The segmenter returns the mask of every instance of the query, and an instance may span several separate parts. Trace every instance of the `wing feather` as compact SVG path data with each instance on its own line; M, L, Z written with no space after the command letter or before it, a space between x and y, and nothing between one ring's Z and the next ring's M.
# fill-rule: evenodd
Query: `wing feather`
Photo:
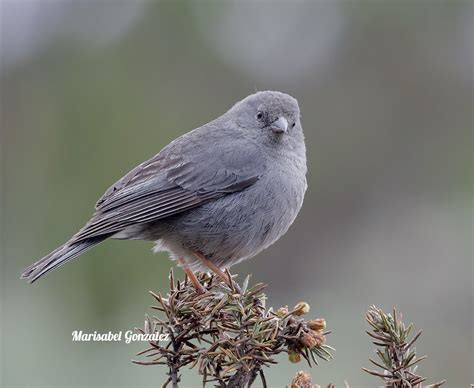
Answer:
M228 143L229 136L215 131L211 143L207 137L211 128L201 127L175 140L154 157L136 167L108 189L96 204L96 212L92 218L73 238L75 242L102 235L118 232L129 226L151 222L177 214L228 194L245 189L255 183L259 178L265 166L255 145L241 137L236 139L233 143Z
M81 240L106 233L118 232L128 226L140 223L144 223L157 220L167 216L181 212L204 202L205 198L201 198L195 193L176 188L171 195L168 191L165 196L161 195L151 195L132 202L108 212L96 214L91 220L74 238L75 242Z

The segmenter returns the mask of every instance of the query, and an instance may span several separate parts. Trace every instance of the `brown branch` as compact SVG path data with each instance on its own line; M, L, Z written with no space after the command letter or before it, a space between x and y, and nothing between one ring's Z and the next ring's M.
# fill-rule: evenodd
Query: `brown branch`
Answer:
M281 352L288 353L290 362L298 362L303 356L309 364L316 363L318 358L329 360L331 347L326 344L326 323L324 319L305 321L301 316L309 312L309 304L300 301L291 311L286 307L274 311L264 307L266 297L262 292L266 286L260 283L250 287L247 277L241 287L233 279L230 286L213 276L206 274L197 274L197 278L207 292L198 293L190 282L176 280L171 271L170 276L170 290L166 296L150 292L158 304L155 308L165 316L150 318L146 317L144 329L139 331L148 334L169 334L170 340L167 344L152 340L149 348L139 353L143 357L151 357L151 362L135 361L139 364L168 364L168 379L165 384L171 384L173 388L178 388L180 380L180 369L184 367L193 368L202 376L203 386L211 382L222 388L233 388L251 386L259 375L266 386L262 368L276 364L274 357Z

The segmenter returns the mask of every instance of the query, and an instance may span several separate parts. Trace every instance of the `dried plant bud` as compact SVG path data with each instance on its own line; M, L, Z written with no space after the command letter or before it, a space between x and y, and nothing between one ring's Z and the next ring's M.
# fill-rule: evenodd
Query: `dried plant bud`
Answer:
M303 346L310 349L314 348L314 347L323 345L325 343L326 339L322 334L313 330L308 331L310 332L304 333L302 335L300 341Z
M308 303L303 301L302 301L298 303L297 303L294 308L292 312L294 315L299 316L306 314L310 311L310 307Z
M303 371L299 371L295 376L292 381L290 387L291 388L321 388L317 385L313 385L312 383L312 379L311 375L307 372Z
M312 334L308 333L303 333L300 340L301 344L305 347L311 349L317 345L317 339Z
M301 361L301 357L300 353L293 351L289 351L288 354L288 358L291 363L299 363Z
M314 319L307 322L307 327L315 331L322 331L326 329L326 323L325 319L321 318L317 318L319 319Z
M324 345L326 342L326 337L319 332L313 331L311 331L311 335L312 335L316 343L315 347L316 346L319 346L317 347Z
M286 316L289 312L287 305L286 307L281 307L274 313L280 318L284 318L282 317Z

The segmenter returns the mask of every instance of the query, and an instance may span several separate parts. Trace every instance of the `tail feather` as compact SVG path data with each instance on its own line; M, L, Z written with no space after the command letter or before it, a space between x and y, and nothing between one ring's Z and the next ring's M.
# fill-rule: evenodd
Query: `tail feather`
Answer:
M98 236L77 242L67 242L56 249L41 259L26 268L21 275L21 279L26 279L31 284L41 277L51 271L68 262L83 253L87 250L107 239L111 235L107 234L107 235Z
M45 262L54 255L58 253L60 250L64 249L67 243L60 246L41 259L35 262L23 270L22 274L21 275L21 279L27 279L31 273L43 263Z

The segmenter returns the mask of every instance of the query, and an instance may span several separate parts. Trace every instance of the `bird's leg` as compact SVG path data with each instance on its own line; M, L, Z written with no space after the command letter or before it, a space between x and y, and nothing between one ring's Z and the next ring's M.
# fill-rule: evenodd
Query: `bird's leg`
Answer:
M197 258L208 268L224 281L226 283L228 283L228 278L224 272L202 254L196 251L192 251L193 255Z
M202 293L200 294L206 293L206 290L199 281L196 276L192 271L192 270L188 268L183 258L179 258L179 262L180 262L184 271L189 279L196 289L198 293Z
M197 291L201 294L206 293L206 290L199 281L194 273L188 268L183 268L185 273L193 284Z
M221 280L232 288L235 288L239 293L241 292L240 288L236 283L232 284L233 283L231 277L229 276L217 266L208 259L202 254L196 251L192 251L193 255L197 258L208 268L218 276Z

